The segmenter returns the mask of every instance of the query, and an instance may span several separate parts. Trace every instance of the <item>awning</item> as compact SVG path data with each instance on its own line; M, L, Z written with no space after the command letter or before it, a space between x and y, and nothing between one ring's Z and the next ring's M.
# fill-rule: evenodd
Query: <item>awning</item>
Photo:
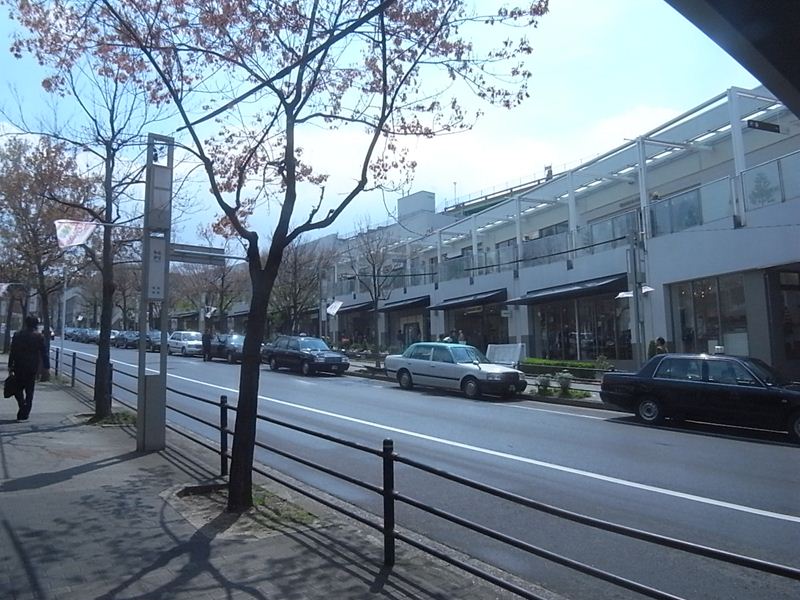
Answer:
M533 304L555 299L563 299L592 294L624 291L627 286L627 273L617 275L561 285L542 289L529 291L521 297L507 301L506 304Z
M469 295L456 297L447 299L435 305L429 307L430 310L445 310L458 308L477 305L481 305L498 302L504 302L507 296L507 292L505 288Z
M336 314L339 315L350 312L354 312L359 311L366 309L372 309L374 305L374 301L369 301L346 306L343 306L338 310Z
M389 312L398 310L423 307L427 308L430 302L430 295L420 296L421 297L406 298L390 302L387 302L378 310L382 312Z

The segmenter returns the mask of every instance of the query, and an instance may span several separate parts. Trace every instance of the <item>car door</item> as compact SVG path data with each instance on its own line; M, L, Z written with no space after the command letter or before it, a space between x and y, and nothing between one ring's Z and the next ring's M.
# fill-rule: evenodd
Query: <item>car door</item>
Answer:
M437 387L459 390L460 386L459 365L456 365L451 352L449 348L442 346L434 346L432 352L432 359L430 367L431 371L431 377Z
M279 367L284 366L288 366L287 355L288 338L285 336L280 336L273 342L273 348L270 355L275 361Z
M408 358L407 365L412 376L413 382L420 385L431 386L436 385L432 367L431 360L433 347L429 344L416 344Z
M286 354L286 361L288 366L296 370L300 370L303 357L298 338L288 338Z
M181 343L181 336L182 336L181 332L174 332L169 339L168 343L169 349L173 352L179 352Z
M708 419L717 422L746 425L757 427L774 427L783 425L782 418L786 410L781 403L780 394L775 393L756 378L747 368L734 358L715 358L707 362L708 409L707 414Z
M663 359L654 373L652 387L649 393L656 397L662 404L666 415L671 416L686 417L695 416L702 411L703 375L703 360L699 358L674 356L670 356Z

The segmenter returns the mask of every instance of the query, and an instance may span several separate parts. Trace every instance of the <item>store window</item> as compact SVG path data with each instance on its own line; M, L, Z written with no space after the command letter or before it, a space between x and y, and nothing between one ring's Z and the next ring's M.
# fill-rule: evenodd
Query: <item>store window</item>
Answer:
M779 279L783 308L782 325L785 354L787 359L800 359L800 273L794 272L782 272Z
M626 302L616 301L611 293L595 296L537 305L535 311L535 321L537 329L535 355L542 358L576 360L595 360L601 355L609 359L630 359L632 355L629 313Z
M673 310L673 327L676 337L675 343L677 351L691 353L713 353L716 346L723 345L727 354L749 355L744 285L742 274L736 274L717 277L700 279L671 286Z

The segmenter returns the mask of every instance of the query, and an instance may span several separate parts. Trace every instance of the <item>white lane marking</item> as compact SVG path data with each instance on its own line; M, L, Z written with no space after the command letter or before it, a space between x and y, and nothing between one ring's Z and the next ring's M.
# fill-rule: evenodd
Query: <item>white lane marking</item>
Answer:
M775 512L668 489L605 475L552 463L506 453L394 427L380 424L323 410L259 395L258 398L277 404L353 423L461 449L505 459L622 486L713 506L794 523L800 523L800 516ZM167 374L170 377L222 390L236 393L238 390L195 380L172 374ZM112 361L128 366L137 366L119 361Z
M518 405L506 405L500 404L499 407L507 409L526 410L528 411L541 412L582 418L598 420L605 420L607 417L596 416L570 412L560 411L551 409L535 408L537 407ZM601 409L592 409L595 410L603 410ZM620 413L612 413L618 415Z

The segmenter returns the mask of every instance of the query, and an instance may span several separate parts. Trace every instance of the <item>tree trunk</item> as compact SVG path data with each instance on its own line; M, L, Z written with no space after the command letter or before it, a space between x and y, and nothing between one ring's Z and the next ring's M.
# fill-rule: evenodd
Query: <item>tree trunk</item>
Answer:
M100 334L98 340L98 356L95 369L94 392L95 416L98 420L111 415L112 396L111 389L110 336L113 307L113 298L115 289L113 268L112 239L111 221L113 208L113 190L112 186L113 162L112 155L109 150L106 158L104 190L106 203L105 210L105 220L107 225L103 226L101 315L100 320Z
M261 361L260 350L264 332L268 300L277 270L275 265L271 270L269 262L265 270L251 264L250 270L252 294L243 350L243 358L240 372L239 391L228 488L228 511L241 512L253 507L252 492L252 469L257 425L258 397ZM257 266L259 259L256 252L255 260Z

